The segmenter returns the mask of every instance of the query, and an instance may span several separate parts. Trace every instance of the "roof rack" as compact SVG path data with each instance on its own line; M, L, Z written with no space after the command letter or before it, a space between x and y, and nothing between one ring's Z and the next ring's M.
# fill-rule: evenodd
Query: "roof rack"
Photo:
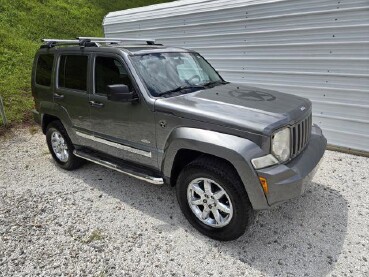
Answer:
M98 47L100 42L101 43L105 43L116 44L124 42L144 42L148 45L153 45L155 44L155 40L151 39L135 38L114 38L94 37L77 37L77 38L73 40L69 39L41 39L43 40L41 41L45 43L40 47L43 48L51 48L56 46L69 45L78 45L81 47Z
M81 40L77 39L73 40L61 39L42 39L43 40L41 41L45 43L39 48L51 48L56 46L60 46L77 45L81 47L95 47L99 46L97 43L90 40Z
M77 39L82 40L89 40L95 42L134 42L134 41L139 42L146 42L147 45L155 44L155 39L139 38L114 38L96 37L77 37Z

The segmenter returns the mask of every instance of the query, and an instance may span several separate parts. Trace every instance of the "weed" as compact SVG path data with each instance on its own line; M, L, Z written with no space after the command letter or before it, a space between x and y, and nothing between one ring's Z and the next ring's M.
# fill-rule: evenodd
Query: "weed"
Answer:
M102 271L95 276L97 277L106 277L105 271Z
M35 135L37 132L38 134L39 128L38 126L31 126L30 128L29 126L29 131L31 135Z
M97 230L92 231L92 233L87 237L81 240L82 243L88 244L94 241L98 241L103 239L103 236L101 231L97 229Z

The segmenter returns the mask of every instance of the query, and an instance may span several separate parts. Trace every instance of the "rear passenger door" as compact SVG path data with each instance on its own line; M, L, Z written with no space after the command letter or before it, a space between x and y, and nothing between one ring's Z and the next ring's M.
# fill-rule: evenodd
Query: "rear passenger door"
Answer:
M89 113L89 98L88 93L89 89L89 76L88 72L89 56L78 53L64 53L59 55L57 73L57 84L54 93L54 101L61 114L66 114L65 122L68 125L67 128L72 127L73 131L77 131L89 132L90 128Z

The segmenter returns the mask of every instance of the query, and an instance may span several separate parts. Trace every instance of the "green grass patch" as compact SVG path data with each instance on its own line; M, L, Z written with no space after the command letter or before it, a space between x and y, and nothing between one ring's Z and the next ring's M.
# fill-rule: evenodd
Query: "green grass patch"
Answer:
M101 234L103 233L99 230L93 230L91 234L85 238L82 239L81 242L87 244L88 244L94 241L98 241L103 239L105 237Z
M30 120L33 103L30 83L33 57L40 45L40 38L61 38L70 39L79 36L103 36L102 22L103 18L108 12L166 2L168 0L119 0L113 1L103 0L0 0L0 96L2 96L8 121L13 124ZM0 126L2 121L0 116Z

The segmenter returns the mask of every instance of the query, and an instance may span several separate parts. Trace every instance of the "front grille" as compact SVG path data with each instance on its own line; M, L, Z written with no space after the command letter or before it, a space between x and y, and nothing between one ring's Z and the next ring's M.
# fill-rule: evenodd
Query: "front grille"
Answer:
M292 137L291 154L291 158L295 157L304 149L307 144L309 140L311 135L312 121L312 116L311 114L303 120L296 124L291 128Z

